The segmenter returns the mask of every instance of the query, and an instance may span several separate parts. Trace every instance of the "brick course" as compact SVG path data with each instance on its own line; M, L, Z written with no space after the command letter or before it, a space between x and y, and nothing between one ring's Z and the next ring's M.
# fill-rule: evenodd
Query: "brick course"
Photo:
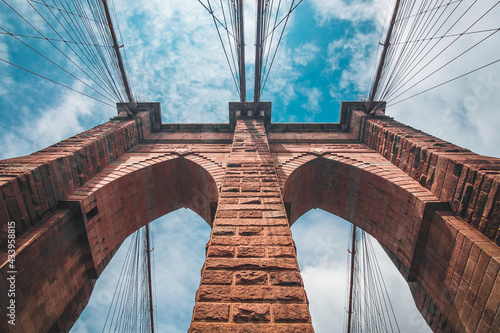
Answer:
M239 119L236 124L233 146L227 164L227 173L221 188L220 199L215 219L213 223L213 233L208 246L207 258L202 273L202 279L197 295L197 304L211 304L221 302L230 302L232 309L232 316L228 320L219 320L227 326L220 326L219 331L232 331L235 324L243 329L242 323L252 323L256 331L274 331L275 322L306 323L301 329L313 332L305 294L300 277L292 237L286 222L286 213L279 189L276 171L270 152L263 120L256 119ZM210 320L202 318L195 307L190 332L198 332L201 322ZM219 274L232 275L232 280L225 286L218 285ZM286 280L287 274L293 274L293 283L277 283L276 274L282 274L282 280ZM282 221L275 225L274 220ZM289 308L289 304L297 306Z

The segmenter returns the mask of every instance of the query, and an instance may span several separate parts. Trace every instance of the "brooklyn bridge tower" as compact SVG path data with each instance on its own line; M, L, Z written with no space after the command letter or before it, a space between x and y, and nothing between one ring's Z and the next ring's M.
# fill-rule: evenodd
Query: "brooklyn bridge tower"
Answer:
M95 283L125 238L157 218L184 206L194 211L210 225L211 231L189 332L313 332L313 326L289 226L310 209L319 208L343 218L377 239L409 285L416 305L433 332L500 332L500 229L500 160L474 153L400 123L386 115L386 99L404 67L394 69L398 57L408 51L402 40L415 38L402 21L409 16L418 28L435 8L413 16L413 2L397 0L381 46L379 64L370 95L358 102L342 102L338 123L283 123L272 121L272 103L260 99L267 77L268 47L271 34L284 26L299 1L289 7L283 20L275 22L270 1L257 1L254 96L247 101L246 90L243 5L241 0L228 2L230 15L225 22L207 2L202 2L213 16L216 27L230 34L229 48L237 60L231 63L240 100L229 104L229 122L208 124L162 123L160 103L138 102L132 94L106 1L92 3L107 22L100 31L105 35L122 86L126 97L117 105L118 115L107 122L27 156L0 161L0 213L1 235L0 332L67 332L88 302ZM15 302L15 326L8 323L11 302ZM15 298L9 296L10 287L15 286Z

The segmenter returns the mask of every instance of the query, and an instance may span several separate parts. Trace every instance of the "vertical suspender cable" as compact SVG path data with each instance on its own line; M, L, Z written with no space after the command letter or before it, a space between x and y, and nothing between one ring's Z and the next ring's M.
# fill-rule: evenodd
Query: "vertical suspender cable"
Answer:
M390 43L392 33L395 23L400 4L400 0L396 0L395 6L386 37L378 67L375 79L369 97L367 108L368 111L372 111L375 96L379 84L387 53Z
M246 89L245 66L245 52L244 29L244 17L242 0L238 0L238 6L237 17L239 28L238 42L239 60L240 97L243 109L245 108L246 100Z
M257 13L256 51L255 62L255 75L254 98L254 108L256 112L260 99L261 81L262 62L262 58L263 52L261 43L262 43L263 13L263 4L264 0L258 0Z
M349 299L348 314L347 329L347 333L351 333L351 326L353 301L354 278L354 267L355 263L356 245L356 226L353 225L352 238L351 254L350 283Z
M148 283L149 291L149 300L151 328L151 333L154 333L154 319L153 315L154 307L153 309L152 288L151 270L151 266L150 251L151 253L150 243L149 224L146 224L145 229L146 237L146 244L147 266Z
M132 112L135 112L134 102L133 98L127 78L122 58L115 31L112 22L109 10L107 3L107 0L102 0L109 29L112 37L113 43L113 48L115 51L118 62L119 67L124 85L125 89L129 102L130 107Z

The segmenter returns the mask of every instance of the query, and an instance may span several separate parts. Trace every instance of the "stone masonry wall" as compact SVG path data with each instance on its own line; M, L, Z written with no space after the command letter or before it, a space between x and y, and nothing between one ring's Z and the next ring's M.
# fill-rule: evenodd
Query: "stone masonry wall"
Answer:
M387 117L367 117L363 115L361 110L353 117L366 117L362 135L363 142L382 155L436 195L440 200L449 203L453 212L466 220L469 224L500 245L500 159L476 154L470 151L412 128Z
M231 154L228 161L211 238L207 247L207 255L196 300L190 332L313 332L307 301L299 271L294 244L291 235L277 179L275 166L272 160L263 121L256 119L238 119L236 126Z
M149 121L149 112L142 112L135 119L119 120L113 120L53 145L30 155L0 161L0 249L5 246L7 226L7 221L16 221L16 234L18 238L32 227L45 219L54 212L59 201L64 200L78 188L97 174L126 151L138 144L144 135L151 131L151 125Z

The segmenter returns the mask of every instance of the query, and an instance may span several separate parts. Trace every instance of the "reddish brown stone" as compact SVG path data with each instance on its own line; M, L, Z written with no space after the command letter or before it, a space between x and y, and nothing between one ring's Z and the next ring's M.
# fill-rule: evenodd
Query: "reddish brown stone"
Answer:
M205 263L205 267L211 269L260 269L262 266L262 259L252 258L223 259L217 258L207 258Z
M238 212L234 211L225 211L219 210L216 215L217 218L237 218L238 216Z
M241 191L244 192L260 192L260 185L258 184L252 184L244 183L241 187Z
M224 187L222 190L222 192L239 192L239 187L235 187L227 186L229 187Z
M263 226L287 226L288 224L287 219L217 219L217 226L248 226L249 224Z
M314 332L310 324L284 324L256 323L248 324L250 323L229 323L227 324L211 323L193 322L188 333L223 333L227 332L246 333L312 333Z
M270 259L260 258L207 258L205 266L210 269L255 269L278 270L282 269L285 270L298 270L298 266L295 259L283 258L274 258Z
M234 257L235 252L235 248L234 247L224 246L209 246L207 256L210 257Z
M263 227L240 227L239 230L239 235L244 236L249 236L262 235L263 233Z
M264 197L262 200L264 204L282 204L282 199L279 197Z
M265 255L265 248L263 247L238 247L237 250L237 257L264 257Z
M287 236L291 235L290 228L286 227L272 227L268 228L268 235L271 236Z
M266 272L258 271L244 271L240 272L235 273L235 284L240 285L267 285L268 281L268 275Z
M197 301L206 302L221 302L234 301L238 302L257 301L268 301L272 302L281 301L286 301L303 302L306 300L304 291L302 287L280 287L276 286L272 287L264 286L250 286L246 285L232 286L215 286L201 285L198 291Z
M233 272L229 271L223 271L205 270L202 275L202 276L201 284L232 284Z
M219 204L238 204L238 198L220 198L219 200ZM226 185L227 187L227 184Z
M218 227L214 227L213 230L212 234L218 236L231 236L236 234L236 228L234 227L226 227L216 226Z
M271 272L270 275L270 280L271 284L276 285L301 285L302 281L299 272L289 271L285 271L281 272L280 271L276 272Z
M284 246L282 247L268 247L268 256L271 257L278 257L295 258L295 251L293 247L291 246Z
M229 317L229 312L230 304L218 303L215 304L211 303L197 303L194 309L193 320L198 321L228 321Z
M263 217L266 218L286 218L286 213L283 211L264 211L263 213Z
M261 204L261 199L259 198L243 198L239 200L239 203L243 205L257 204Z
M273 304L273 313L275 322L309 322L310 318L308 306L305 304Z
M239 214L239 218L262 218L262 212L260 211L240 211Z
M212 239L212 245L222 245L229 246L233 245L246 246L270 246L274 245L289 246L293 245L292 237L278 236L255 236L251 237L243 236L237 237L215 236Z
M268 322L271 320L270 305L268 304L250 304L235 304L233 307L233 322L252 322L256 323L263 322Z

